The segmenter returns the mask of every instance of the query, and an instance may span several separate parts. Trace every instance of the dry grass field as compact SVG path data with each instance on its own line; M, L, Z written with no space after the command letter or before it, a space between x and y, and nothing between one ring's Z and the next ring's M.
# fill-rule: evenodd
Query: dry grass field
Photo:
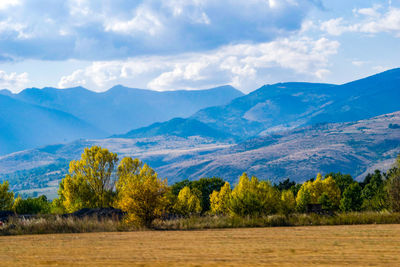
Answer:
M400 225L359 225L355 226L325 226L236 229L193 231L149 231L102 233L9 236L0 237L0 266L33 266L37 265L60 266L114 266L118 265L163 266L185 265L194 266L204 265L213 266L253 266L257 265L288 266L339 266L343 265L358 266L400 266Z

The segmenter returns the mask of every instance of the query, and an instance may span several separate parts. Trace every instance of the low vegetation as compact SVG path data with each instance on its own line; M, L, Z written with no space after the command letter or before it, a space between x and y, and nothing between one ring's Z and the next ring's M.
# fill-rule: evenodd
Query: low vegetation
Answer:
M118 155L97 146L85 149L80 160L71 161L69 171L59 185L58 198L49 202L45 196L23 199L10 191L7 181L0 185L0 210L12 210L16 214L29 214L30 216L12 218L1 227L1 234L106 231L112 231L149 228L158 229L191 229L245 227L321 225L380 223L400 223L400 158L400 154L393 168L386 173L378 171L367 175L362 183L355 181L351 176L338 173L331 173L324 176L320 175L301 184L297 184L288 179L274 185L269 182L243 174L236 185L231 185L220 178L202 178L196 181L185 180L168 187L167 179L161 179L153 169L139 160L126 157L119 161ZM126 214L123 220L102 220L98 218L73 218L60 215L74 212L84 208L108 208L111 207L120 209Z

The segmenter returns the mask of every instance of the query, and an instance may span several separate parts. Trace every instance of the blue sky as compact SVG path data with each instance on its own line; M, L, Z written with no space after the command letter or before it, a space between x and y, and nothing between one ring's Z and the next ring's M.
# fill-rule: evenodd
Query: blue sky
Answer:
M82 86L95 91L103 91L117 84L133 87L157 90L200 89L226 84L230 84L246 93L266 84L289 81L300 81L342 83L400 66L400 0L383 1L363 0L213 0L170 0L166 1L148 0L137 1L115 0L0 0L0 87L17 92L27 87L42 87L49 86L62 88Z

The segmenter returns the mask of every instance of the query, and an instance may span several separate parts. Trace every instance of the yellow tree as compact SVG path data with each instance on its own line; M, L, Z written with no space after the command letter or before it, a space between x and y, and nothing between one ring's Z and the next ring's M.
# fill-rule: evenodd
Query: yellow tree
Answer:
M243 216L248 215L254 216L266 214L271 214L276 212L279 208L279 204L280 198L278 190L274 189L269 182L264 181L260 182L257 178L253 176L250 180L245 172L239 179L239 182L232 192L232 196L230 204L230 208L232 212L237 215Z
M108 149L104 149L98 146L94 146L90 148L85 148L80 160L74 160L70 162L69 172L62 181L58 192L59 196L58 203L62 204L66 211L71 212L84 208L90 208L107 207L111 205L113 200L113 190L115 181L112 176L115 169L115 165L118 161L117 154L112 153Z
M227 181L221 188L219 192L217 191L212 191L214 192L210 195L210 199L211 211L214 214L228 214L229 212L230 203L231 197L231 190L230 185Z
M288 214L294 211L296 207L296 201L293 192L290 190L286 190L282 192L281 197L281 209L283 214Z
M179 193L175 204L174 207L175 212L179 214L184 216L188 216L192 214L196 214L201 212L201 204L200 197L198 196L193 192L191 190L188 186L185 186L185 187L181 189Z
M340 189L336 184L335 180L330 176L329 177L322 180L323 188L323 192L328 196L331 203L331 207L334 209L336 209L339 207L340 203L341 193Z
M310 182L307 182L303 184L297 194L296 201L296 209L301 212L305 212L307 209L307 205L310 204L311 204L311 194L309 188L310 187L306 184Z
M128 222L143 226L150 227L154 219L161 216L168 204L167 194L169 189L167 184L167 180L162 180L158 178L157 173L146 164L144 164L137 159L126 157L121 162L118 167L118 180L116 184L117 194L117 206L124 211L127 212L127 218Z
M308 181L303 184L300 189L297 196L296 200L299 211L305 211L307 204L321 204L326 205L326 202L330 202L329 205L331 208L336 209L339 207L341 194L340 189L336 184L334 179L330 176L324 180L319 173L314 181Z
M14 193L9 191L9 185L8 181L4 181L1 185L0 183L0 210L11 210L13 206L14 198Z

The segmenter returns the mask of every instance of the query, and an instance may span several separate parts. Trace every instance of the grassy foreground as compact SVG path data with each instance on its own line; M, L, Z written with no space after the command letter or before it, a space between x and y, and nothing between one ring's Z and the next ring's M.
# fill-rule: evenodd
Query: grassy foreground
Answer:
M5 266L66 265L104 266L123 265L128 266L137 265L154 266L203 265L226 266L265 265L288 266L339 266L343 265L360 266L383 265L394 266L400 262L400 225L358 225L356 226L323 226L301 227L257 228L226 229L195 231L148 231L101 233L69 234L41 235L7 236L0 237L0 263Z
M288 216L280 215L274 215L257 217L217 216L193 216L186 218L179 218L167 220L154 220L151 230L200 230L211 229L234 228L265 227L308 226L349 225L378 224L400 224L400 213L380 212L354 212L352 213L340 213L333 216L328 216L313 214L292 214ZM27 219L20 219L11 217L9 221L0 227L0 236L9 235L51 234L64 233L114 232L146 230L146 228L134 226L118 220L108 219L98 220L97 218L85 217L80 219L72 217L65 217L50 215L46 215Z

